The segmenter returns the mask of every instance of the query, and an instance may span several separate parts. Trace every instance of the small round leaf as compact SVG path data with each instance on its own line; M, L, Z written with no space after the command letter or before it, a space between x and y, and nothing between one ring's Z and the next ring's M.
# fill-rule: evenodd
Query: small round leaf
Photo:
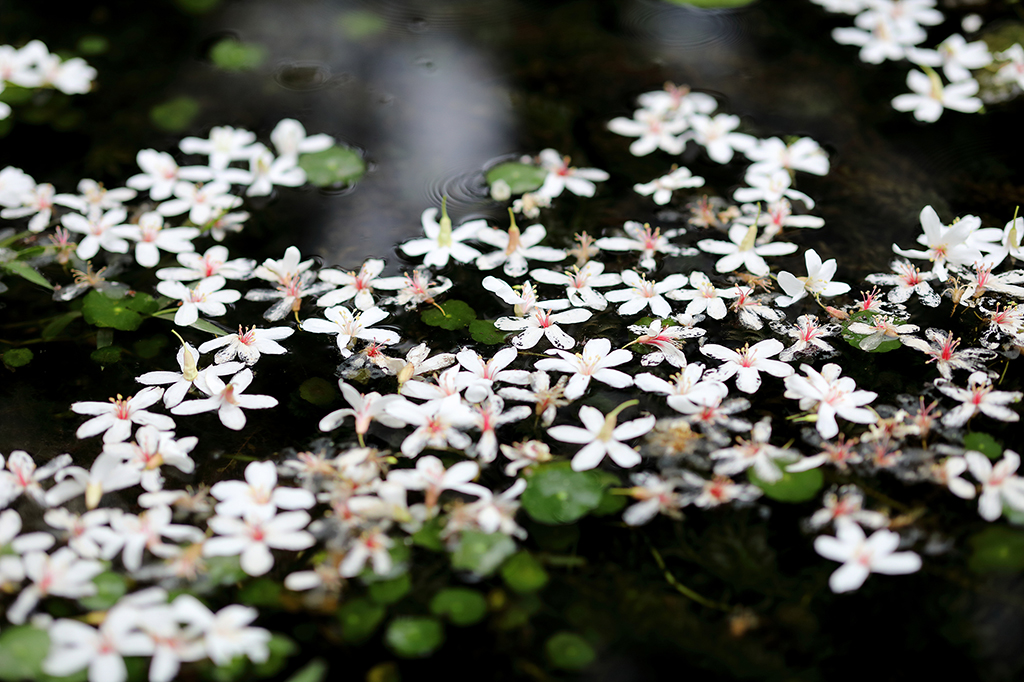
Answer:
M18 368L27 365L33 358L34 354L29 348L12 348L3 353L3 363L10 368Z
M572 523L598 507L604 494L604 486L599 476L591 471L577 472L572 470L569 462L559 462L538 467L533 475L529 476L527 487L521 498L523 508L537 521L548 524L561 524Z
M501 576L510 589L518 593L528 593L538 591L547 584L549 577L542 565L527 551L520 551L506 562L501 569Z
M343 641L351 643L357 643L365 640L374 632L384 617L386 612L385 607L365 598L357 598L349 601L339 608L337 616L341 624Z
M459 626L467 626L478 622L485 616L487 609L486 599L477 591L467 588L456 587L442 590L431 599L430 610L434 615L445 617L453 624Z
M762 490L767 497L783 502L802 502L814 499L823 485L823 474L819 468L812 469L802 472L789 472L782 468L782 478L772 483L767 482L758 476L753 469L748 469L748 480Z
M386 644L396 655L406 658L422 658L428 656L441 646L445 637L442 623L437 619L429 617L406 617L397 618L390 623L385 633L384 638Z
M441 310L432 307L424 311L421 316L422 321L427 325L440 327L447 330L456 330L470 325L476 318L475 310L462 300L448 300L441 304Z
M587 641L577 634L563 631L555 634L545 643L545 650L548 658L555 667L567 670L581 670L591 664L595 660L596 655L593 649Z
M543 184L547 174L546 170L537 166L515 162L506 162L489 169L486 174L486 180L489 186L493 186L498 180L503 180L508 184L512 194L521 194L539 189Z
M340 184L350 184L362 177L366 169L365 162L357 152L349 148L333 146L331 148L311 154L304 154L299 157L298 165L306 172L307 181L318 187L327 187Z

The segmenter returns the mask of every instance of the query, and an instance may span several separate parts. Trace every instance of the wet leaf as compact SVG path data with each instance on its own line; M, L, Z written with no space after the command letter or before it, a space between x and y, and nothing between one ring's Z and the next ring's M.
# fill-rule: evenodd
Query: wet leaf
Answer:
M175 133L183 132L189 128L201 109L200 103L194 98L187 96L180 96L154 106L150 109L149 116L151 123L158 129L166 132Z
M229 333L231 333L220 328L211 322L200 318L194 323L187 326L219 336L223 336ZM165 311L161 311L153 315L153 317L169 320L173 320L177 311L174 309Z
M167 345L168 341L167 337L162 335L157 335L147 339L141 339L133 343L132 347L135 354L144 359L151 359L157 357Z
M59 336L69 324L78 318L82 317L82 313L78 311L70 311L56 318L47 324L41 331L41 337L45 340L51 340Z
M589 643L578 634L563 631L555 634L545 642L545 651L550 662L556 667L567 670L581 670L591 664L597 656Z
M992 459L999 459L1003 452L1003 447L994 437L987 433L975 432L969 432L964 439L964 449L977 451Z
M273 633L267 645L269 656L265 662L254 664L252 670L256 677L263 678L271 677L284 668L288 658L299 651L298 645L288 637L278 633Z
M341 606L337 612L337 616L341 624L343 641L350 643L357 643L365 640L372 635L386 614L385 607L375 603L369 599L360 597L351 600Z
M287 678L286 682L322 682L325 678L328 671L328 665L322 658L315 658L301 669L291 676Z
M4 365L12 369L22 367L26 365L33 359L34 355L30 349L26 348L13 348L4 352L2 357Z
M384 637L385 643L396 655L406 658L422 658L428 656L441 646L445 637L442 623L437 619L429 617L404 617L397 618L390 623Z
M503 344L508 336L508 333L497 329L492 321L488 320L477 320L472 321L469 325L469 331L474 341L488 345L494 345Z
M107 346L97 349L91 352L90 357L93 361L102 366L106 366L120 362L121 358L122 348L115 346Z
M101 35L91 34L93 35L86 35L80 38L77 44L77 50L84 55L95 55L102 54L108 51L110 46L109 40L105 37Z
M424 323L431 326L437 326L447 330L456 330L470 325L476 318L475 310L462 300L448 300L441 304L441 308L444 312L433 307L426 310L422 313L421 318Z
M452 566L457 570L463 570L470 571L479 576L490 575L512 554L516 551L516 544L509 536L499 533L488 534L477 531L466 531L462 533L458 547L451 557Z
M280 605L280 595L283 589L281 583L268 578L259 578L245 585L238 593L238 600L244 604L257 607L267 607Z
M369 596L374 602L384 605L389 605L397 602L411 590L411 581L407 573L395 579L377 582L370 585L368 589Z
M308 402L321 407L328 405L334 401L337 395L337 391L332 383L320 377L313 377L304 381L300 386L300 396Z
M783 502L802 502L814 499L823 485L823 475L820 468L811 469L807 471L794 473L783 470L782 478L773 483L769 483L758 477L752 467L748 472L748 478L750 482L760 488L767 497Z
M429 520L418 530L411 536L414 544L430 550L439 552L444 550L444 544L440 537L440 533L442 526L442 521L440 517L436 517Z
M27 625L13 627L7 626L0 634L0 680L15 682L28 679L36 679L42 676L41 665L49 650L49 638L46 631Z
M431 613L438 616L447 618L451 623L457 626L467 626L477 623L487 614L487 601L478 591L468 588L456 587L442 590L434 596L430 604Z
M1024 532L1003 526L990 526L968 540L973 552L967 564L971 570L978 573L1015 573L1024 569Z
M594 516L604 516L616 514L626 507L628 501L626 496L612 493L610 489L621 486L621 482L620 478L611 472L603 470L594 470L605 487L600 503L592 512Z
M82 309L82 313L86 322L96 326L116 329L124 331L132 331L136 329L142 324L143 316L131 305L134 298L128 297L120 299L113 299L93 289L85 296ZM144 294L137 294L137 296L147 296Z
M528 485L521 498L523 508L537 521L548 524L561 524L572 523L596 508L600 505L604 492L604 486L599 475L592 471L576 472L571 469L569 461L538 466L528 480Z
M209 58L217 66L228 71L240 71L257 69L267 59L267 49L260 44L243 42L233 38L225 38L214 45L210 51Z
M54 288L38 271L26 263L19 261L7 261L1 265L6 270L11 273L19 276L35 284L51 290Z
M350 184L358 180L365 173L366 167L364 160L355 150L338 146L334 146L323 151L311 154L304 154L299 157L298 164L306 173L308 182L319 187L327 187L340 184Z
M519 552L508 560L501 568L501 576L508 587L518 593L528 593L540 590L548 583L549 576L543 567L530 552L524 550Z
M546 170L537 166L515 162L506 162L489 169L486 174L486 180L489 186L493 186L498 180L504 180L510 187L512 194L521 194L539 189L543 184L547 174Z
M860 342L871 335L868 334L858 334L850 331L849 326L851 323L860 322L867 324L871 324L876 314L870 311L859 311L850 315L849 319L843 322L841 335L851 346L861 351L866 350L860 347ZM876 348L865 352L876 353L882 353L891 351L901 347L902 343L897 339L883 341ZM907 320L896 320L894 324L904 324Z
M96 576L92 581L97 587L96 594L80 599L79 603L83 608L94 611L101 611L111 608L128 590L127 578L119 574L111 571L106 571Z

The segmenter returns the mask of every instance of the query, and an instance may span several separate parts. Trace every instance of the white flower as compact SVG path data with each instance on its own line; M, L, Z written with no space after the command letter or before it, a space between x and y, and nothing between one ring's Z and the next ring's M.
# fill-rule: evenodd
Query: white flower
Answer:
M737 315L740 323L749 329L760 330L763 326L762 319L774 322L781 321L785 317L783 313L765 305L760 298L754 296L754 291L753 287L738 286L728 291L735 294L736 300L729 306Z
M379 289L388 290L399 290L398 295L382 300L381 305L401 305L410 310L424 303L435 305L434 297L451 288L452 284L451 280L445 277L437 277L436 281L432 280L429 270L418 268L411 275L407 273L401 277L382 278L377 280L374 286Z
M342 287L325 294L318 299L317 305L321 307L331 307L353 299L356 308L360 310L366 310L374 306L373 295L374 286L384 281L377 279L386 264L380 259L368 259L362 265L358 273L350 272L344 272L334 269L324 269L319 272L319 278L323 281ZM396 287L381 287L385 288L398 288Z
M310 522L310 515L304 511L290 511L278 514L252 513L243 518L216 515L208 520L208 527L218 535L203 542L203 556L240 556L241 569L251 576L257 577L266 574L275 564L270 549L298 551L312 547L316 542L315 538L304 529Z
M662 234L661 228L653 228L648 224L643 224L633 221L626 221L623 227L627 237L606 237L596 240L595 245L598 249L613 251L626 251L633 250L640 251L639 267L646 270L654 270L656 263L654 259L654 253L663 253L670 256L691 255L695 252L689 249L684 249L669 242L669 238L680 234L683 230L675 230Z
M819 529L830 523L856 522L863 527L880 528L888 525L889 520L885 514L863 509L863 494L855 485L844 485L838 492L830 491L823 498L824 506L813 514L808 520L808 524L811 529ZM803 471L809 468L796 469L796 465L791 465L786 471Z
M787 255L796 251L798 247L794 243L776 242L760 245L756 243L757 225L748 227L741 224L734 224L729 229L728 234L729 242L707 239L698 242L696 247L705 252L725 256L716 263L716 271L720 273L734 272L742 265L751 273L758 276L767 276L770 270L763 257Z
M172 466L187 474L192 473L196 465L188 455L198 443L198 438L193 436L175 440L174 433L161 431L149 426L143 426L135 433L135 441L131 443L112 443L104 446L104 453L119 456L127 465L141 471L141 484L148 491L162 490L163 480L160 474L160 467L166 465Z
M983 101L974 96L979 90L978 81L969 78L943 86L938 76L934 71L927 75L921 71L911 70L907 76L907 85L913 92L909 94L902 94L892 100L892 107L899 111L913 111L916 119L923 122L934 122L940 118L945 108L967 113L979 112L983 106Z
M1018 89L1024 89L1024 48L1018 43L1016 43L1008 49L996 55L1000 60L1004 60L1007 62L1002 64L993 78L994 82L999 83L1013 83Z
M964 458L972 476L982 484L983 489L979 499L979 513L986 521L994 521L1002 515L1004 504L1017 512L1024 511L1024 480L1015 474L1020 464L1020 456L1012 450L1005 450L1002 459L994 465L986 456L979 452L969 451L965 453Z
M104 432L104 443L125 441L131 434L131 424L148 425L164 431L174 430L174 421L169 417L144 411L160 399L164 390L156 387L147 387L133 397L123 398L119 395L108 402L86 401L73 403L70 408L78 414L96 415L79 427L76 433L78 438L88 438Z
M58 472L55 478L57 484L46 493L46 501L49 506L59 505L84 493L86 509L96 509L104 493L123 489L137 485L141 480L141 467L125 462L121 456L104 451L94 461L89 471L77 466L70 466Z
M300 154L310 154L326 150L333 146L335 142L331 135L321 134L307 136L304 126L297 120L288 118L280 120L269 136L280 157L296 160Z
M216 514L221 516L244 517L253 514L260 516L269 516L279 509L291 511L311 508L317 503L312 493L302 488L278 487L277 469L272 461L248 463L244 473L245 481L223 480L216 483L210 488L210 494L220 501L215 508Z
M745 225L751 225L755 223L764 227L764 231L756 241L760 244L767 244L783 232L784 228L813 229L818 229L824 226L824 220L816 216L793 213L791 202L787 198L783 197L776 201L763 204L744 204L741 208L744 214L736 218L735 222Z
M894 274L877 273L867 275L865 279L869 283L896 287L887 293L887 300L893 303L905 303L913 294L917 294L923 304L930 307L937 307L941 301L940 296L929 286L929 281L938 279L937 273L931 272L922 273L906 260L896 259L890 265Z
M641 364L646 367L655 366L666 360L675 367L683 368L688 363L681 349L682 339L699 337L705 335L705 330L695 327L682 324L674 325L663 325L662 320L654 320L649 326L635 325L628 326L631 332L639 335L637 339L626 345L639 344L654 347L655 351L642 356Z
M569 166L569 157L562 157L556 150L548 148L541 151L538 158L541 166L548 172L542 187L535 193L550 198L559 197L565 188L578 196L592 197L597 189L593 182L607 180L609 176L605 171L594 168L577 168Z
M383 321L388 314L376 306L355 314L343 306L335 306L323 311L326 319L314 318L306 318L299 327L305 331L319 333L336 334L337 345L343 357L348 357L353 354L349 347L356 338L380 344L390 345L399 342L400 337L396 332L372 328L373 324Z
M560 302L554 301L545 301L532 308L524 317L513 318L509 317L498 318L494 323L496 328L505 331L522 331L511 340L514 347L521 349L533 348L544 336L555 348L568 349L573 347L577 342L558 325L563 323L574 324L589 320L593 314L586 308L573 308L559 312L552 313L551 304ZM566 308L569 301L564 301Z
M776 299L778 306L787 307L800 300L810 293L817 298L823 296L830 297L846 293L850 290L850 286L844 283L832 281L837 269L837 263L835 259L829 259L823 262L820 257L814 249L808 249L805 253L805 262L808 273L807 277L798 277L786 271L778 273L778 283L787 295Z
M629 490L630 496L639 501L627 509L623 515L623 520L627 525L634 526L646 524L659 513L676 518L681 518L680 510L687 500L675 490L682 482L680 478L672 477L663 479L656 474L649 472L641 472L631 475L631 479L634 484Z
M135 253L136 259L140 266L151 268L159 264L160 258L160 250L176 253L189 252L195 250L191 240L199 236L200 232L197 228L185 227L165 228L163 217L153 212L148 212L140 216L137 226L133 225L127 226L122 235L136 242Z
M158 505L137 515L128 513L112 513L110 524L111 532L103 548L103 558L110 559L120 553L125 567L132 572L139 571L142 566L144 551L148 549L154 555L163 558L168 558L176 552L177 548L164 542L163 537L179 542L200 543L204 540L204 532L192 525L182 524L171 524L173 511L167 505Z
M481 219L466 222L453 230L451 221L447 214L446 206L443 202L440 222L436 218L438 210L432 207L425 210L420 218L425 237L405 242L398 247L404 254L411 257L424 256L424 265L443 268L451 258L463 263L467 263L480 256L480 251L461 242L475 237L477 232L486 225L486 221Z
M756 138L748 134L733 132L741 125L739 116L728 114L718 114L712 118L706 115L696 114L688 118L693 131L693 140L704 147L709 157L718 164L726 164L732 161L736 150L746 154L759 143Z
M767 416L754 425L751 430L751 437L749 442L738 437L736 446L716 450L710 453L710 459L715 460L714 473L718 475L732 475L753 467L758 477L767 483L773 483L781 479L784 475L774 460L793 461L799 455L790 449L773 446L769 443L771 432L771 420Z
M980 413L997 420L1011 422L1019 421L1019 415L1008 407L1008 403L1021 402L1022 393L1015 391L995 391L988 376L982 372L975 372L969 376L967 389L956 387L944 379L935 380L937 390L962 403L942 417L942 423L949 427L958 427L964 425L970 418Z
M479 475L479 464L471 461L461 461L446 469L438 458L430 455L418 458L415 469L398 469L390 471L386 481L400 485L407 490L424 490L427 508L435 508L441 492L450 490L482 497L490 494L489 490L471 481Z
M871 324L860 322L853 322L848 325L847 330L855 334L868 335L859 341L859 348L869 351L876 349L882 342L898 340L907 345L913 345L912 337L906 336L919 330L918 325L904 324L897 324L892 315L875 314L871 318Z
M240 430L245 426L246 418L243 409L265 409L274 407L279 403L274 397L263 395L246 395L242 393L250 384L253 378L252 371L247 368L236 374L227 385L216 375L208 375L206 381L208 398L183 402L172 409L172 414L187 415L216 410L222 425L234 430Z
M97 589L92 579L104 570L104 565L97 561L79 558L72 549L63 546L51 555L38 551L28 552L22 559L25 576L32 583L21 589L16 600L7 608L6 615L9 622L18 625L24 623L28 615L34 610L40 599L52 595L72 599L78 599L95 594Z
M68 230L86 235L79 243L75 254L84 261L91 259L102 249L112 253L128 253L129 243L124 239L132 233L131 227L123 223L127 217L125 209L118 208L92 218L87 218L76 213L68 213L61 217L61 222Z
M536 366L537 370L566 372L572 374L565 392L565 397L571 400L581 397L587 389L592 378L617 388L624 388L632 385L632 377L622 372L611 368L629 361L633 355L630 351L623 349L611 350L611 342L604 337L588 341L584 347L582 354L572 354L562 349L551 349L546 352L551 355L559 355L561 359L550 358L537 361Z
M774 376L782 378L792 376L794 369L783 361L769 359L782 352L784 348L783 344L775 339L765 339L751 346L745 345L742 349L733 350L718 344L706 344L699 349L705 355L725 362L713 371L714 380L724 381L736 375L736 387L748 394L756 392L761 384L760 372L764 371Z
M622 442L639 437L649 432L654 426L656 420L653 415L616 425L618 414L627 407L634 405L638 401L629 401L619 406L607 415L603 415L598 409L588 406L580 407L579 418L584 428L566 425L556 426L549 429L548 434L557 440L577 444L586 444L573 457L571 466L574 471L583 471L596 468L607 455L622 468L631 468L640 463L641 457L636 450Z
M200 154L209 156L209 166L216 171L226 169L229 163L236 160L248 160L254 152L255 133L242 129L236 129L229 126L212 127L208 140L189 136L183 139L179 143L180 150L187 154Z
M822 176L827 175L829 168L829 161L827 155L817 142L811 138L803 137L788 144L776 137L756 141L756 146L744 151L749 159L754 162L748 169L748 173L773 173L778 170L801 171Z
M164 268L156 272L157 278L163 280L190 281L212 277L218 275L226 279L239 280L247 279L252 273L256 262L249 259L239 258L228 261L229 253L226 247L220 246L212 246L203 255L193 252L178 253L177 259L181 267Z
M493 382L498 381L523 385L530 383L530 372L523 370L505 370L519 355L515 347L501 349L485 364L481 356L473 350L465 348L456 354L457 362L468 371L459 374L456 378L462 388L467 388L466 397L471 402L479 402L492 392Z
M971 77L970 70L985 68L992 62L992 56L983 40L967 43L965 38L959 34L953 34L944 40L937 48L943 59L943 72L951 82L962 81Z
M520 469L532 466L533 464L551 461L552 457L548 445L542 441L529 440L511 445L500 444L501 451L510 461L504 470L506 476L514 477ZM550 422L546 422L543 426L550 426Z
M602 312L607 306L607 301L603 295L593 289L597 287L613 286L621 283L621 276L614 273L604 273L604 264L596 261L589 261L581 267L575 266L571 269L561 273L545 269L538 269L530 272L530 276L539 282L566 287L567 298L573 306L588 307Z
M686 403L691 405L704 397L714 397L723 398L729 393L723 382L712 379L702 380L705 368L702 363L697 362L686 365L682 371L670 377L670 382L649 373L638 374L634 379L635 385L643 391L651 393L660 393L668 397L668 404L674 407L679 404Z
M508 411L504 411L504 401L500 396L491 394L470 409L471 425L482 433L478 442L470 448L470 452L484 462L492 462L496 457L498 450L498 443L495 431L498 427L511 422L523 420L529 416L531 412L530 408L523 406L512 407Z
M199 348L199 352L206 353L219 348L215 358L217 364L228 363L236 358L250 367L258 361L262 354L279 355L287 352L286 348L276 342L289 337L294 333L294 329L290 327L275 327L266 329L251 327L244 329L240 327L237 333L223 335L202 344Z
M795 343L780 354L780 360L790 362L796 358L798 354L813 355L819 352L831 353L835 350L830 344L823 340L823 337L833 336L840 331L840 327L835 324L820 325L817 317L812 315L803 315L797 318L796 324L786 327L777 324L776 330L796 339Z
M147 385L171 385L164 390L163 399L164 405L169 409L182 402L192 385L201 386L207 372L219 375L233 374L243 368L242 363L232 363L208 367L201 371L197 370L196 364L200 354L194 347L186 343L178 351L176 358L180 368L181 372L161 371L148 372L136 378L138 382Z
M834 438L839 432L836 416L858 423L867 424L874 423L878 416L872 411L861 406L871 403L877 396L876 392L857 390L853 378L839 376L843 368L833 362L825 365L820 373L806 364L800 365L807 377L796 375L787 377L785 381L786 388L785 397L800 400L799 406L801 410L817 410L816 428L823 438Z
M727 309L722 297L729 298L735 297L736 293L729 289L719 290L715 286L703 272L695 271L690 274L689 282L693 289L680 289L668 292L665 297L673 300L682 301L689 301L684 312L687 315L698 315L706 312L708 316L716 320L721 320L727 315Z
M148 192L151 199L158 202L163 201L171 197L175 185L180 181L207 182L213 178L213 172L205 166L180 167L169 153L144 148L137 153L136 162L143 172L129 178L126 183L129 188Z
M230 194L230 186L227 182L217 181L201 184L195 184L191 182L179 181L174 185L173 193L176 198L160 203L156 210L163 216L176 216L188 212L189 220L196 225L204 225L220 213L241 206L242 198Z
M7 470L4 470L4 458L0 454L0 508L5 508L24 493L40 505L45 504L44 498L45 494L40 483L72 463L72 458L66 454L59 455L43 466L37 468L35 462L26 451L16 450L11 452L6 462Z
M552 387L549 375L541 370L531 373L529 389L511 387L501 388L497 394L506 399L535 403L536 407L536 414L540 417L542 426L550 426L554 419L558 407L567 405L570 401L564 398L565 387L568 380L568 376L563 376Z
M29 176L25 175L29 180L29 184L21 187L14 187L8 188L7 192L11 199L5 200L4 205L12 204L0 211L0 217L7 219L14 219L32 216L28 224L29 232L41 232L49 226L52 216L52 209L55 202L54 187L48 183L42 183L38 185L32 182Z
M549 262L562 261L566 256L565 250L537 245L546 237L546 230L543 225L537 224L529 226L521 233L510 210L511 224L507 232L486 225L478 230L474 238L500 250L479 256L476 260L476 266L481 270L491 270L504 263L503 272L510 277L520 277L526 274L528 268L527 259Z
M238 180L239 184L247 184L246 196L265 196L271 193L274 185L293 187L301 186L306 180L306 172L297 165L297 161L294 157L284 156L275 159L274 155L262 144L257 143L249 160L250 164L250 169L243 178L240 174Z
M900 539L898 534L886 529L876 530L869 539L855 522L849 520L837 522L836 537L820 536L814 542L815 550L823 557L844 564L830 576L829 584L832 591L838 593L858 589L872 572L887 574L906 574L918 571L922 564L920 556L913 552L896 552Z
M680 135L687 130L688 125L685 119L665 115L665 112L658 112L645 109L635 110L633 118L617 117L608 122L607 126L610 131L619 135L639 138L630 144L630 153L636 156L644 156L660 148L666 152L675 155L681 154L685 146L685 138Z
M925 332L928 342L914 337L907 337L902 339L904 344L929 355L928 363L934 362L942 377L948 380L952 380L952 369L962 369L971 372L982 371L986 369L984 363L995 358L996 354L990 350L970 348L957 350L960 339L954 339L952 332L946 332L936 329L927 329Z
M341 576L349 578L357 576L363 569L367 560L371 560L374 573L378 575L386 575L392 570L392 560L388 549L393 545L393 541L383 532L379 529L372 529L364 532L350 545L344 559L338 569Z
M444 449L449 446L461 450L468 448L473 441L460 430L468 428L471 422L469 411L462 403L459 394L454 394L441 399L418 405L404 399L389 403L385 409L389 415L407 424L416 426L415 430L404 439L401 448L402 454L408 457L415 457L427 447Z
M759 172L748 169L744 180L750 187L741 187L734 191L733 197L736 201L744 203L753 203L761 201L768 203L777 202L784 198L803 201L809 209L814 207L814 201L806 194L791 188L792 178L786 170L779 169Z
M213 614L200 602L189 594L181 594L173 603L176 612L186 620L199 628L203 635L207 655L218 666L227 666L236 656L245 655L255 663L265 662L269 656L268 642L272 639L270 632L262 628L247 626L259 616L256 609L239 605L230 605Z
M124 682L129 678L123 656L144 656L153 653L153 641L138 630L140 615L138 609L124 603L123 599L107 613L98 629L77 620L65 619L56 620L48 629L51 647L41 666L49 676L66 677L88 667L88 682Z
M653 196L654 202L659 205L665 205L671 200L672 192L678 189L700 187L705 184L704 177L694 176L688 168L681 167L674 169L668 174L655 179L648 183L633 185L634 191L643 196Z
M165 280L157 283L157 291L163 295L180 301L180 306L175 314L174 321L176 325L187 326L197 322L200 312L209 317L223 316L228 311L225 304L237 302L241 297L240 291L223 289L227 281L219 274L199 281L196 286L191 288L177 281Z
M642 275L633 270L627 270L622 273L622 280L629 288L610 291L606 295L607 300L613 302L622 302L617 311L621 315L625 316L636 314L649 307L652 314L659 318L666 318L670 316L672 311L671 306L662 295L686 287L687 280L686 276L678 273L670 275L659 282L647 279Z
M401 398L396 394L382 396L376 392L362 394L345 382L339 380L339 387L344 398L352 408L345 408L334 411L325 416L319 423L319 430L328 432L338 428L347 416L352 416L355 421L355 429L360 440L368 432L371 421L376 420L390 428L399 428L405 424L404 420L395 418L387 413L386 409L389 404Z

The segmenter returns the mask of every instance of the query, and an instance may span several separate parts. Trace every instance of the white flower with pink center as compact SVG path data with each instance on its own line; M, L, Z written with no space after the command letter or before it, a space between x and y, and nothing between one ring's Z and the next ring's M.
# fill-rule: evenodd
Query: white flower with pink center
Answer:
M876 392L856 390L856 384L852 378L840 376L842 368L833 362L824 366L820 372L805 364L800 366L806 376L793 375L786 378L785 382L786 388L785 397L800 400L799 406L801 410L816 410L816 427L822 438L833 438L840 432L836 420L837 416L857 423L868 424L874 423L878 418L875 412L862 406L872 402L877 396Z
M623 349L611 350L611 342L605 338L589 340L584 347L582 354L573 354L561 349L551 349L546 352L551 355L559 355L560 359L553 358L538 360L535 366L538 370L566 372L572 374L565 391L565 397L570 400L575 400L585 393L592 378L616 388L624 388L633 385L632 377L620 371L612 368L629 361L633 355L630 351Z
M104 443L122 442L130 436L133 423L142 426L152 426L162 431L173 431L175 427L174 421L168 416L156 414L146 411L148 407L159 401L163 393L163 388L152 386L144 389L134 396L123 398L120 394L108 402L88 401L72 403L71 408L76 414L96 415L81 425L76 432L78 439L87 438L104 433Z
M700 350L706 356L720 360L725 363L714 369L712 376L706 376L723 382L736 375L736 387L746 393L755 393L761 385L760 371L782 378L788 377L794 373L793 368L784 362L770 359L783 351L784 345L776 339L765 339L751 346L746 344L742 349L734 350L718 344L705 344Z

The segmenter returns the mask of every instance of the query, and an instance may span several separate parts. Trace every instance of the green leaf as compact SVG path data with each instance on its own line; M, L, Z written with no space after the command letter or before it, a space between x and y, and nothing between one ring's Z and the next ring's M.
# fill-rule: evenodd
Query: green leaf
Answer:
M2 356L4 365L12 369L22 367L28 364L34 357L32 350L25 348L13 348L6 351Z
M49 650L49 638L46 631L27 625L13 627L7 626L0 634L0 680L15 682L30 679L37 679L43 675L41 665Z
M443 589L435 595L430 604L430 611L435 615L446 618L453 624L457 626L467 626L477 623L487 614L487 600L476 590L460 587Z
M473 340L486 345L496 345L503 344L509 334L496 328L493 321L477 319L471 322L468 328Z
M90 357L93 361L102 366L106 366L120 362L121 358L122 349L116 346L107 346L97 349L91 352Z
M850 315L849 319L843 322L841 334L844 339L853 347L861 351L866 350L860 347L860 342L869 336L869 334L857 334L849 330L849 324L856 322L862 322L866 324L871 324L875 318L875 313L871 311L859 311ZM897 339L883 341L876 348L865 352L878 353L882 353L891 351L901 347L902 343ZM904 324L907 320L896 320L894 324Z
M807 471L794 473L782 470L782 478L773 483L769 483L760 478L752 468L747 470L749 481L760 488L767 497L783 502L804 502L814 498L823 485L823 475L820 468L811 469Z
M1003 446L994 437L987 433L975 432L969 432L964 439L964 449L971 450L980 452L991 459L996 459L1000 458L1003 452Z
M967 564L971 570L978 573L1015 573L1024 569L1024 532L1003 526L990 526L968 540L973 552Z
M243 42L233 38L225 38L214 45L209 54L211 61L220 68L231 71L243 71L257 69L267 58L267 49L260 44Z
M414 533L411 537L414 544L433 551L439 552L444 550L444 544L440 536L440 532L443 526L442 517L434 517L423 524L421 528Z
M151 315L158 310L160 306L157 300L148 294L143 292L138 292L131 296L121 299L127 308L143 315Z
M604 494L604 486L599 475L592 471L576 472L572 470L569 462L558 462L539 466L528 479L527 487L521 498L522 506L532 518L542 523L554 525L572 523L598 507Z
M224 586L231 585L245 579L249 576L241 569L239 556L224 557L211 557L204 559L207 569L204 577L209 582L215 585Z
M389 605L397 602L411 590L411 581L407 573L396 578L373 583L369 586L368 591L369 596L374 602L384 605Z
M424 323L431 326L437 326L447 330L456 330L467 326L476 318L475 311L468 304L460 300L448 300L441 304L441 310L432 307L426 310L421 314L421 318Z
M397 655L404 658L420 658L427 657L440 647L444 639L444 632L442 623L437 619L429 617L404 617L397 618L390 623L385 633L384 638L386 645Z
M543 184L547 174L546 170L537 166L516 162L506 162L489 169L486 174L486 180L489 186L493 186L498 180L503 180L508 184L513 194L521 194L539 189Z
M120 574L111 571L107 571L97 575L92 581L97 587L96 594L80 599L79 603L83 608L94 611L100 611L110 609L128 590L127 579Z
M110 46L109 41L105 36L93 34L82 36L77 43L77 49L81 54L88 55L95 55L102 54L108 51Z
M319 377L313 377L304 381L300 386L299 392L301 397L308 402L321 407L327 406L333 402L337 396L337 390L331 382Z
M16 105L26 103L30 101L35 90L33 88L29 88L7 83L5 89L0 94L0 100L9 104Z
M595 469L594 471L600 479L605 488L600 503L591 513L596 516L606 516L616 514L622 510L628 503L626 496L612 493L610 489L621 486L621 481L619 477L613 473L608 471Z
M41 339L48 341L54 339L60 335L70 323L83 316L80 311L70 311L50 321L41 331Z
M157 129L171 133L179 133L188 129L200 111L201 105L195 98L187 96L179 96L152 107L149 112L149 120Z
M340 607L337 613L337 617L341 624L342 632L342 640L348 643L357 643L365 640L371 636L385 616L386 612L385 607L375 603L369 599L360 597L351 600Z
M93 289L85 296L82 309L82 313L86 322L99 327L111 328L126 331L132 331L136 329L142 324L143 318L139 312L131 307L132 298L113 299Z
M326 187L342 184L352 184L363 176L366 170L365 162L356 151L345 147L333 146L331 148L311 154L304 154L299 157L298 164L306 173L308 182L318 187Z
M322 682L325 678L328 671L328 665L322 658L313 658L308 664L291 676L287 678L286 682Z
M284 668L288 658L299 651L298 645L287 636L273 632L267 646L269 655L267 660L253 665L252 670L256 677L265 678L274 676Z
M516 544L509 536L497 532L490 534L477 531L464 531L461 536L459 544L451 558L452 566L457 570L470 571L479 576L487 576L494 572L502 563L507 558L516 551Z
M238 596L239 601L244 604L257 607L271 607L280 605L280 595L283 589L280 582L267 578L260 578L248 583L239 591Z
M201 318L189 326L193 328L219 336L223 336L231 332L224 330L208 321ZM172 320L176 316L177 309L172 309L157 312L151 316L161 319Z
M391 570L387 573L382 575L377 574L370 565L366 566L359 576L359 578L363 583L368 585L377 582L391 580L400 576L408 572L411 553L410 547L402 543L396 543L388 550L390 555L392 564Z
M542 565L536 560L530 552L524 550L519 552L508 560L501 568L501 576L508 587L518 593L528 593L535 592L541 589L547 584L549 577Z
M163 335L156 335L150 338L138 340L134 342L132 347L135 354L144 359L151 359L157 357L167 345L169 339Z
M2 267L12 274L17 275L33 283L48 289L53 290L53 285L48 282L37 270L25 262L19 261L8 261L2 264Z
M545 651L549 660L555 667L567 670L582 670L592 663L596 657L594 650L584 638L577 634L563 631L555 634L545 642Z

